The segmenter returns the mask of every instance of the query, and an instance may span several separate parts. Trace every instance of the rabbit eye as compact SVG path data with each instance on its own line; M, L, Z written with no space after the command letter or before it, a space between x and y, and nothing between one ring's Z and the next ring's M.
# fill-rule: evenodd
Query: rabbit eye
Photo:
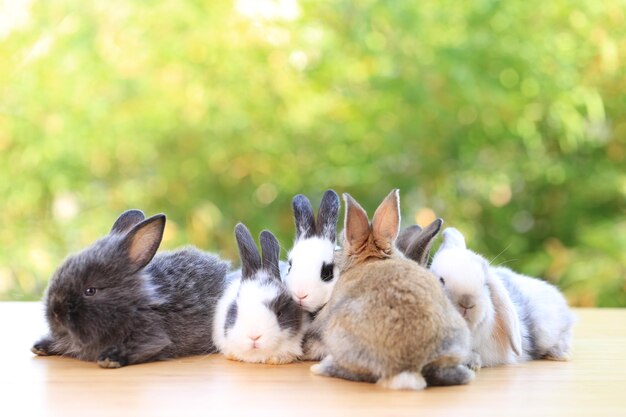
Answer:
M277 313L277 317L281 317L282 313L283 312L279 310Z
M292 260L290 260L292 259L288 260L288 268L287 273L289 273L292 267Z
M445 285L445 281L443 277L439 277L439 280L442 285Z
M97 290L96 288L91 287L84 289L84 295L87 296L94 296L96 294Z
M334 277L334 271L333 273L334 268L334 264L333 263L327 264L324 263L322 266L321 273L321 277L322 281L327 282L331 281Z

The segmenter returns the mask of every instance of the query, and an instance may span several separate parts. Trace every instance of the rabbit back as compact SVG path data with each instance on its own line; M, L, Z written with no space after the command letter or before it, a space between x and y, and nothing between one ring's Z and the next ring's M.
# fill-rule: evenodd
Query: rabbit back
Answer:
M390 259L360 264L342 274L342 279L338 282L328 306L329 318L323 338L325 346L338 362L350 365L354 372L364 375L371 374L376 379L389 377L405 371L421 372L423 367L444 355L463 357L469 355L469 333L463 320L449 302L434 276L414 262L404 259Z
M171 346L171 356L180 356L215 352L216 348L212 340L212 328L215 312L215 306L225 287L225 278L229 267L229 263L212 254L206 253L192 247L188 247L175 251L158 253L145 270L149 277L146 286L151 294L152 303L151 308L157 311L161 317L166 332L171 340L176 341Z
M575 319L568 307L566 300L558 289L545 281L520 274L503 267L497 267L492 269L501 280L508 292L517 311L522 332L522 344L524 355L534 359L544 358L561 360L567 358L571 346L572 328Z

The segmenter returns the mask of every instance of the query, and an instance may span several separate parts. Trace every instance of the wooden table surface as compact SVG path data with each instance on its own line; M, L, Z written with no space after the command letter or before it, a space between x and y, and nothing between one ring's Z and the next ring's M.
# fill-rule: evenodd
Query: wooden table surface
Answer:
M35 357L30 351L31 344L46 330L40 303L0 303L0 349L4 364L0 377L0 415L9 417L30 415L79 416L103 415L108 417L122 415L172 416L203 415L318 417L334 415L383 416L399 415L431 417L442 415L469 417L474 416L626 416L626 310L606 309L577 309L573 360L569 362L537 361L519 365L481 370L470 386L430 388L420 392L403 392L389 391L372 384L351 382L312 375L309 371L310 362L275 366L247 364L229 361L219 355L214 355L131 366L119 369L101 369L95 364L61 357Z

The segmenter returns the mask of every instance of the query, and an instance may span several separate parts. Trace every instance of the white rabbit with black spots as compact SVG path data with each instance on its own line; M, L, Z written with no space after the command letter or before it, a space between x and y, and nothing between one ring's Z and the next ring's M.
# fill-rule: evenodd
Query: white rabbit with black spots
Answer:
M302 354L302 342L309 317L290 296L280 276L279 263L280 246L273 234L266 230L260 234L261 256L249 231L243 224L239 224L234 228L242 264L242 269L228 275L228 282L224 294L217 305L213 336L216 345L227 358L247 362L277 364L288 363L298 359Z
M326 190L320 205L316 221L310 201L303 195L295 196L292 203L296 230L296 236L294 244L288 255L289 263L289 271L284 277L284 281L293 299L305 310L312 313L319 311L327 302L337 280L338 270L335 263L337 222L340 208L340 201L336 192L332 190Z

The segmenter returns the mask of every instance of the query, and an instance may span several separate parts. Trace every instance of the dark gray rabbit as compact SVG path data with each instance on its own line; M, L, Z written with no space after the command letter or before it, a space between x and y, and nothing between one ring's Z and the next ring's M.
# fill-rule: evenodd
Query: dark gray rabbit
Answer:
M38 355L63 355L89 361L97 361L102 368L118 368L122 366L190 355L211 353L216 351L211 335L216 302L223 290L224 279L230 264L215 256L190 247L170 252L162 252L155 256L163 235L166 219L165 215L159 214L146 219L140 210L130 210L123 213L114 224L109 234L81 252L68 257L52 277L45 298L45 307L50 333L35 344L31 350Z

